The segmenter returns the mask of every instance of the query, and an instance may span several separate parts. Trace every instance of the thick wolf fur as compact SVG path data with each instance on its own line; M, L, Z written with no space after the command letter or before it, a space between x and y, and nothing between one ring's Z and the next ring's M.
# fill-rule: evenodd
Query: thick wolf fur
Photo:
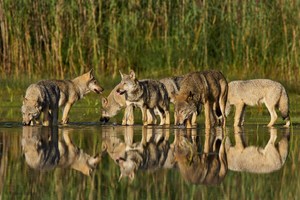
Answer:
M107 122L110 118L115 116L122 109L126 107L126 102L125 95L121 95L115 91L119 88L119 83L111 92L107 98L103 97L102 100L102 116L99 121L106 122ZM174 94L178 92L180 87L180 83L183 78L182 76L173 76L175 77L170 77L164 78L159 80L159 82L163 83L166 89L170 102L174 104L175 100ZM123 125L132 125L134 124L133 113L132 114L133 109L128 107L125 111L124 116L122 122ZM148 122L149 124L154 121L156 117L154 116L147 110L147 114ZM142 81L144 80L139 80Z
M205 119L205 127L210 128L213 123L217 121L217 116L222 116L222 126L225 127L226 116L225 115L225 109L227 97L228 89L228 85L226 80L222 73L218 71L211 70L207 71L199 72L194 72L187 74L181 82L180 90L176 95L175 111L177 115L175 125L184 125L189 128L195 124L190 124L191 121L195 121L194 117L195 117L194 113L199 113L202 105L204 105ZM210 119L213 118L214 120Z
M260 104L265 104L270 114L271 119L268 125L269 127L273 126L277 118L277 114L275 108L278 108L281 113L282 117L286 122L285 126L287 127L290 126L289 105L289 100L288 95L284 87L278 82L273 81L268 79L254 79L252 80L245 80L233 81L229 83L228 98L226 108L226 114L228 115L230 111L230 106L233 105L235 106L235 113L234 126L240 126L244 124L245 110L246 106L254 106Z
M42 112L43 114L43 125L46 126L50 125L50 122L56 126L58 122L58 108L60 95L60 91L56 84L51 81L46 80L42 80L35 84L32 84L27 88L25 96L23 100L23 104L21 109L23 118L23 125L32 125L35 123L39 123L39 119Z
M90 71L82 75L77 77L72 80L53 80L58 86L60 90L60 95L59 106L64 108L63 109L62 124L64 124L68 123L69 119L68 115L71 108L74 103L85 96L87 94L92 91L98 94L101 93L104 89L99 85L97 81L93 75L93 70L90 70Z
M139 81L136 77L134 71L130 71L130 75L123 74L121 73L122 80L117 91L120 94L124 94L126 101L126 109L131 108L131 110L133 105L140 108L142 112L142 117L143 125L147 125L149 122L147 116L147 108L151 115L155 116L154 110L159 114L161 120L159 125L170 124L169 107L169 101L167 92L165 86L161 82L154 80L147 80Z
M227 155L228 165L228 169L235 171L244 171L254 173L269 173L280 169L284 164L288 155L289 139L289 129L286 129L284 135L279 142L276 142L277 136L277 129L273 128L270 128L270 138L268 142L265 147L253 146L247 146L244 137L244 132L242 128L237 126L235 129L235 146L233 146L228 137L225 143Z
M221 127L218 127L218 130L214 129L206 129L205 140L203 147L203 151L199 149L199 140L195 139L191 136L187 137L181 131L194 130L196 129L177 129L180 131L175 133L174 150L174 154L175 162L179 169L180 173L185 180L190 183L194 184L198 184L213 185L220 184L224 179L228 171L226 154L222 129ZM193 136L196 134L190 134Z
M74 145L71 139L67 130L63 130L60 140L58 137L58 127L56 126L51 127L23 126L22 143L22 149L25 156L26 163L32 168L38 170L44 171L45 170L51 170L57 167L63 168L67 168L69 167L78 171L86 175L90 175L102 158L98 155L94 157L90 156L81 149Z
M169 139L169 130L165 129L166 132L161 132L155 129L143 127L142 138L141 142L133 142L133 126L128 126L124 135L126 142L116 141L116 139L106 140L102 145L102 149L107 151L110 156L114 161L120 168L121 174L119 180L120 180L124 177L128 177L132 181L134 180L136 172L139 170L144 170L153 171L160 168L175 168L174 160L173 151L168 141Z

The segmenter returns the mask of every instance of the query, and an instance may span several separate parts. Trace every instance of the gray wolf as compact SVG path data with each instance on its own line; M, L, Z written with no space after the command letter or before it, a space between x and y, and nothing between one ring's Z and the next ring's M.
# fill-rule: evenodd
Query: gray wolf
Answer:
M93 70L90 70L90 71L82 75L77 77L72 80L53 80L58 86L60 90L60 93L59 106L64 108L63 109L62 124L67 124L69 120L68 114L73 104L77 101L82 98L87 94L92 91L98 94L103 92L104 89L99 85L97 81L93 75Z
M229 138L226 138L225 146L227 154L228 166L229 169L235 171L244 171L254 173L269 173L280 169L284 164L286 160L288 154L289 144L289 129L286 129L284 135L280 140L281 141L276 142L277 136L277 129L273 128L269 128L270 136L269 140L264 147L252 145L247 145L244 138L244 131L242 127L237 126L234 127L235 133L235 146L232 145Z
M288 127L290 126L289 105L289 99L286 91L284 87L278 82L273 81L268 79L255 79L251 80L245 80L231 81L229 84L228 98L226 108L226 114L229 115L231 106L234 105L235 109L234 126L240 126L244 124L245 110L246 106L252 106L261 104L265 104L271 116L271 119L268 125L269 127L273 126L277 118L277 116L275 108L278 108L283 118L286 122L285 126Z
M179 169L180 173L185 180L186 181L193 184L198 184L213 185L220 184L224 179L228 171L226 154L224 142L223 132L221 127L217 127L217 129L214 128L205 130L205 139L203 149L199 149L200 144L199 140L195 139L194 140L192 136L198 135L192 133L189 137L186 133L191 130L197 130L195 129L177 129L175 133L174 150L174 156L175 162Z
M142 127L142 138L140 142L133 142L133 126L125 127L124 142L120 140L117 142L114 136L112 139L105 140L102 144L102 149L107 151L110 156L119 167L121 173L119 178L119 182L123 177L128 177L132 181L133 181L138 170L142 170L153 171L160 168L175 168L174 161L173 152L168 140L169 140L169 129L157 129L150 127Z
M119 88L118 84L111 92L107 98L103 97L102 100L102 115L100 119L101 122L107 122L110 118L115 116L121 109L126 108L126 102L125 95L121 95L117 92L115 91ZM175 100L174 94L178 92L180 87L180 83L183 78L182 76L173 76L175 77L170 77L164 78L159 80L159 82L163 83L166 89L170 102L173 103L175 102L174 98ZM128 107L130 108L125 109L124 116L122 120L122 125L133 125L134 123L134 119L132 111L133 111L132 107ZM156 117L154 116L147 110L147 112L148 124L149 124L154 121ZM144 80L139 80L142 81Z
M226 80L223 74L219 71L209 70L210 71L197 72L193 72L185 75L181 83L179 92L175 95L175 99L176 125L184 125L189 128L192 126L191 121L196 121L193 119L194 113L200 113L202 105L204 105L205 119L205 127L210 128L212 124L217 121L217 117L221 116L222 118L221 126L225 127L226 116L225 115L225 109L227 97L228 89L228 85Z
M100 119L101 122L108 122L111 117L113 117L118 114L121 109L126 108L126 102L125 95L122 95L117 92L117 91L120 86L120 84L118 84L111 92L106 99L104 96L102 99L102 115ZM134 123L133 110L128 110L132 108L127 108L123 118L122 121L122 125L133 125Z
M50 125L50 122L56 126L58 122L58 108L60 95L60 91L57 85L50 81L46 80L42 80L35 84L32 84L27 88L25 96L23 100L23 104L21 109L23 118L23 125L32 125L36 123L38 124L41 113L43 113L43 125L46 126Z
M74 145L69 135L69 131L64 129L60 139L59 138L58 130L58 126L48 127L28 126L24 126L23 129L21 144L22 144L22 150L24 154L26 163L33 169L43 171L47 170L51 170L57 167L64 168L71 168L81 172L86 175L90 175L100 161L102 156L98 155L93 157L84 152L83 150Z
M164 85L160 82L155 80L146 80L140 81L135 77L135 72L131 70L129 75L123 74L120 72L122 79L117 90L118 94L124 94L126 101L126 107L135 106L141 109L142 113L142 117L143 125L148 125L147 110L148 109L151 115L154 116L156 111L160 117L161 120L159 125L170 124L169 107L169 101L167 92Z

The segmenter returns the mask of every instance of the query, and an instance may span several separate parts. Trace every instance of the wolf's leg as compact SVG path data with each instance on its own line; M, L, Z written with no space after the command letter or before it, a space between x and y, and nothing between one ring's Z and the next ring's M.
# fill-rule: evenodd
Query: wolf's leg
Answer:
M195 111L192 115L192 117L191 122L192 126L196 126L197 124L196 119L197 121L197 114Z
M71 108L72 104L70 103L66 103L66 104L63 110L62 124L67 124L69 120L68 118L68 114Z
M158 125L164 125L165 123L165 115L164 111L160 108L156 108L158 109L156 110L160 118L160 124Z
M43 126L49 126L49 108L50 107L46 106L43 111L43 116L44 114L43 119L43 124L42 122Z
M235 107L236 107L235 112L234 122L234 126L240 126L241 124L242 116L245 105L244 103L238 103L240 104L236 104Z
M153 109L147 109L147 123L150 124L156 124L157 120L157 118L156 117Z
M241 116L241 126L245 125L244 124L245 118L245 113L246 105L244 105L243 109L242 107Z
M58 106L54 108L52 114L52 121L53 125L58 125L58 115L59 109L58 111Z
M169 111L165 111L165 123L166 125L170 125L170 115Z
M211 109L212 109L210 104L212 104L208 101L207 100L204 104L205 120L205 128L210 128L211 126L211 118L210 120Z
M277 119L277 114L275 110L275 106L269 105L266 103L266 106L270 114L271 118L271 119L268 125L266 126L271 127L272 127Z
M134 118L133 109L133 105L129 105L125 108L124 115L122 121L122 125L133 125L134 123Z
M142 113L142 117L143 125L146 125L144 126L148 125L147 118L147 110L146 106L141 106L143 107L140 107Z

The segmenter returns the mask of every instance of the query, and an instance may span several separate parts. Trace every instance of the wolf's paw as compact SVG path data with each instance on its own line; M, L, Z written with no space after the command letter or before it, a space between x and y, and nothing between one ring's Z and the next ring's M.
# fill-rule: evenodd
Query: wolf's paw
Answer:
M68 124L69 120L69 118L65 119L63 119L61 123L64 124Z

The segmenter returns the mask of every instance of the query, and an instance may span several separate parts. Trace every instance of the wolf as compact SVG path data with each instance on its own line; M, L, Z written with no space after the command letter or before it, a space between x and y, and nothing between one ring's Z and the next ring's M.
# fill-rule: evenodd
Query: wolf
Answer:
M178 166L180 173L185 180L190 183L195 184L216 185L221 183L224 179L226 175L228 170L227 163L227 159L224 142L225 138L223 136L222 128L220 127L215 128L205 129L205 139L203 149L199 149L199 140L194 139L190 137L186 137L185 132L196 129L178 129L175 133L174 150L174 154L175 164Z
M146 80L140 81L136 78L135 73L132 69L129 74L130 75L123 74L120 72L122 79L117 90L118 93L122 95L123 94L125 95L126 103L126 108L131 105L140 108L142 112L142 117L143 125L148 125L147 112L148 108L150 113L153 117L155 115L154 111L156 110L161 120L159 125L170 124L169 107L169 101L167 92L164 85L160 82L155 80Z
M102 149L107 151L110 156L119 167L121 172L119 179L119 181L124 177L128 177L132 181L134 180L136 172L139 170L149 170L153 171L160 168L175 168L174 161L173 152L171 146L169 142L169 129L162 130L162 129L157 130L157 129L150 127L142 127L142 138L140 142L133 142L133 126L129 126L125 128L126 134L124 134L125 142L118 141L114 138L109 140L109 143L107 139L102 145Z
M279 142L276 142L277 136L277 129L273 127L269 128L270 136L269 140L264 147L254 146L247 145L244 138L244 132L243 127L236 126L234 128L235 134L235 146L232 145L229 138L226 138L225 145L227 156L228 164L228 168L233 171L244 171L254 173L270 173L274 171L279 170L284 164L288 155L289 143L290 134L288 128L286 128L284 135Z
M217 121L217 117L220 116L222 117L222 126L225 127L226 116L225 115L225 109L227 98L228 88L228 84L223 74L219 71L211 70L200 72L192 72L184 76L184 78L181 82L180 88L179 92L175 96L175 104L176 120L175 125L184 125L189 128L191 127L190 121L195 121L193 113L200 113L202 105L204 105L205 119L205 127L210 128L213 123ZM214 121L211 119L213 117Z
M122 95L117 92L117 91L120 86L120 84L118 84L111 92L106 99L104 96L102 99L102 115L100 119L101 122L108 122L111 117L113 117L118 114L121 109L126 108L126 102L125 95ZM126 111L122 120L122 125L134 125L133 109L131 105L130 108L127 108Z
M60 91L59 107L63 107L63 109L62 124L66 124L70 121L68 115L71 108L74 103L82 98L87 94L92 91L98 94L102 93L104 90L99 84L97 80L95 78L93 74L93 69L88 72L71 80L53 80L54 83L59 87Z
M101 122L107 122L110 118L115 116L121 109L126 108L126 102L125 95L121 95L115 91L119 88L119 83L111 92L107 98L103 97L102 100L102 116L100 119ZM170 77L164 78L159 80L159 82L163 83L166 89L169 99L170 103L174 104L175 100L174 94L178 92L180 87L180 83L183 78L183 76L173 76L175 77ZM133 111L132 107L130 107L126 109L125 110L124 116L122 120L122 125L133 125L134 123ZM151 114L148 108L147 112L148 124L152 122L157 118ZM176 118L176 116L173 117Z
M290 123L289 108L289 98L287 93L284 87L278 82L268 79L254 79L252 80L243 80L231 81L229 84L228 98L226 108L226 115L229 115L231 106L234 105L235 109L234 126L241 126L244 124L245 110L246 106L252 106L260 104L265 104L271 116L271 119L267 127L272 127L277 119L277 114L275 108L278 108L281 113L282 117L286 122L285 127L289 127L291 122Z
M63 130L62 136L59 140L58 126L48 127L28 126L24 126L23 129L21 144L22 146L22 150L24 154L26 163L32 168L38 170L44 171L48 170L52 170L57 167L63 168L67 168L69 167L89 176L97 166L101 159L101 155L97 155L93 157L86 153L81 149L74 145L69 135L69 130Z
M49 126L50 122L56 126L58 122L58 108L60 95L60 91L57 85L50 81L46 80L42 80L34 84L32 84L27 88L26 92L21 109L23 120L23 125L32 125L36 123L38 124L41 113L43 113L43 120L42 124L45 126Z

